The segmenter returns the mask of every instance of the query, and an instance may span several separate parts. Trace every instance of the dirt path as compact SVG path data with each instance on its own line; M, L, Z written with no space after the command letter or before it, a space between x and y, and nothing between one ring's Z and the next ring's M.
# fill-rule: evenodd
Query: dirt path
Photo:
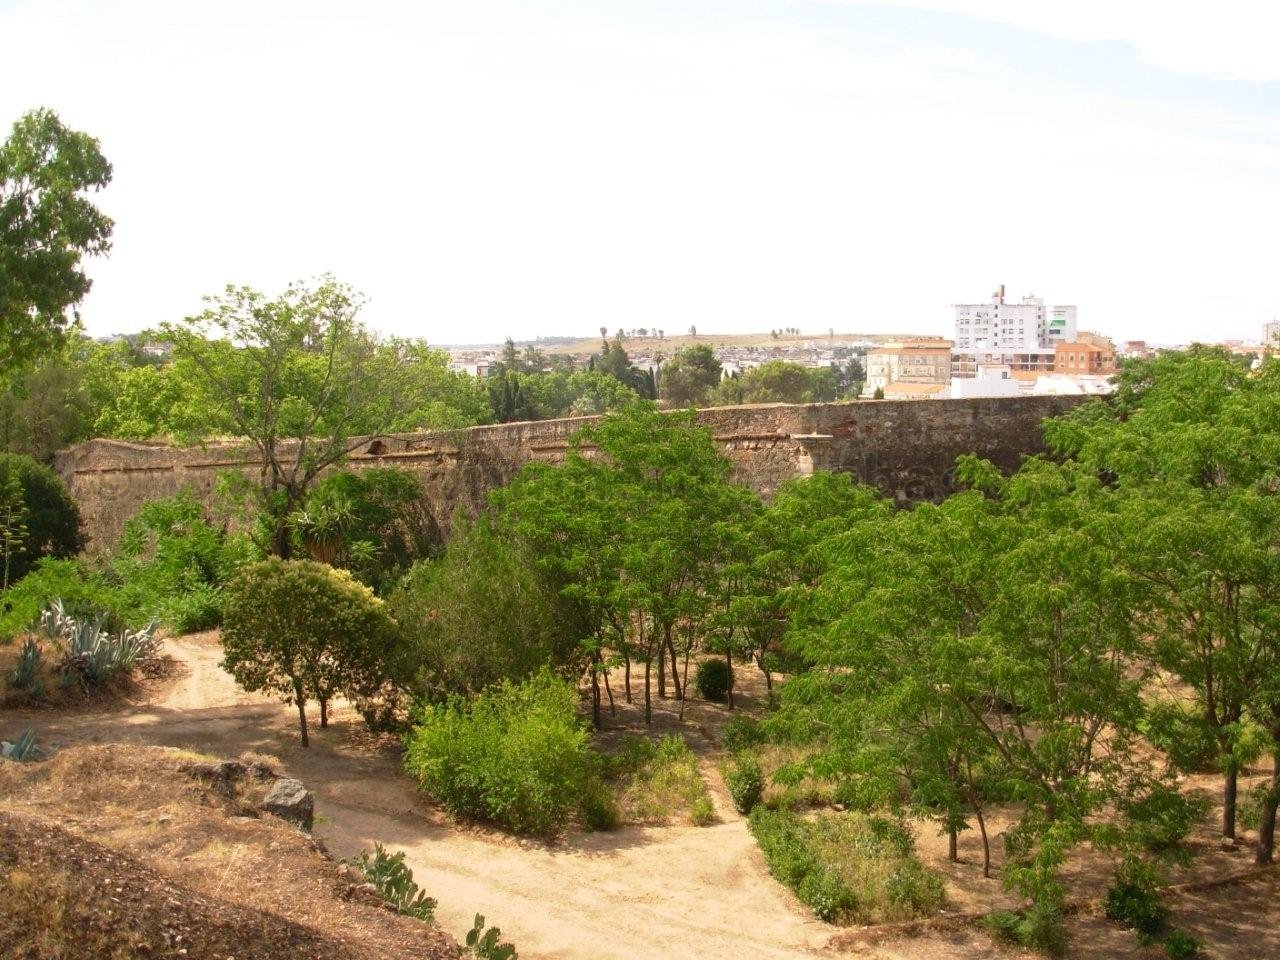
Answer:
M477 911L499 926L525 958L579 958L583 960L729 957L767 960L800 957L823 948L832 929L812 919L767 872L743 819L733 812L713 767L703 761L721 822L709 827L624 828L610 833L581 835L551 846L455 825L424 803L411 782L399 773L395 751L371 745L353 716L341 710L328 730L313 729L313 749L300 750L292 707L241 692L218 664L222 652L213 632L167 640L167 651L178 663L181 675L151 702L116 712L58 715L43 711L0 713L0 737L34 724L42 742L55 747L76 741L134 741L233 756L250 751L276 758L290 773L304 780L316 795L317 834L338 857L350 856L378 841L404 851L418 883L439 900L438 920L455 935L469 928Z

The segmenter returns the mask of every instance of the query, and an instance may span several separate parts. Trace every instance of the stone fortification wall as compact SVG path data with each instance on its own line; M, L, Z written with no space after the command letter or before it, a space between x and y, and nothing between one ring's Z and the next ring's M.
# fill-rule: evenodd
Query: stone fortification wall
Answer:
M766 405L716 408L699 411L699 422L708 427L734 464L736 479L767 496L788 478L822 469L848 471L901 501L941 498L951 489L954 459L962 453L980 454L1006 469L1015 469L1023 455L1042 451L1041 420L1062 413L1080 401L1073 397L1019 397L990 399L862 402L847 404ZM457 508L477 510L491 489L506 482L528 460L558 461L564 457L571 436L593 417L475 427L458 431L369 437L357 443L348 463L354 469L377 464L410 469L423 480L431 515L444 527ZM111 547L124 523L144 502L190 488L209 503L220 475L232 469L256 476L261 466L253 450L240 443L217 443L185 448L97 439L58 453L55 466L81 507L93 550Z

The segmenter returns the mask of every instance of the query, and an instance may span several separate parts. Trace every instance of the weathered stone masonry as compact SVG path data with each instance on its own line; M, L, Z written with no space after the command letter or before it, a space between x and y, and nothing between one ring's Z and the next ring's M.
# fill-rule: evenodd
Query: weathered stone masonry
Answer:
M1080 400L1073 397L1022 397L994 399L862 402L850 404L767 405L714 408L697 413L734 463L736 479L767 496L790 477L822 469L847 471L902 501L939 498L951 489L955 457L968 452L987 458L1006 470L1016 468L1022 456L1042 451L1041 420L1064 412ZM348 464L355 469L376 464L410 469L423 480L431 513L443 527L458 507L475 511L490 489L507 481L529 459L555 462L563 458L571 436L593 417L475 427L467 430L364 438L355 448ZM220 474L233 469L256 475L260 463L242 443L213 443L203 447L183 448L98 439L58 453L55 465L81 507L93 550L113 546L123 524L144 502L189 488L209 502Z

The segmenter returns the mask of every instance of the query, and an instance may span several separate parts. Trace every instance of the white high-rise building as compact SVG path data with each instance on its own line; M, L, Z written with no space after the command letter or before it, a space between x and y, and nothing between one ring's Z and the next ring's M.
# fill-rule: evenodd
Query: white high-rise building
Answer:
M1026 295L1019 304L1006 302L1002 284L989 303L955 305L955 331L952 366L952 378L976 377L979 366L1004 365L1014 371L1051 372L1054 367L1056 344L1074 341L1076 337L1076 306L1047 307L1041 298Z

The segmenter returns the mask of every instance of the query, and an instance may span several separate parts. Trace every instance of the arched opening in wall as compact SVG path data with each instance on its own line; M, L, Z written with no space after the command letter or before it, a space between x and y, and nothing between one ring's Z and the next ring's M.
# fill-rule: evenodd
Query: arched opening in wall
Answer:
M385 442L377 438L369 444L365 451L367 455L374 456L383 456L387 452Z

